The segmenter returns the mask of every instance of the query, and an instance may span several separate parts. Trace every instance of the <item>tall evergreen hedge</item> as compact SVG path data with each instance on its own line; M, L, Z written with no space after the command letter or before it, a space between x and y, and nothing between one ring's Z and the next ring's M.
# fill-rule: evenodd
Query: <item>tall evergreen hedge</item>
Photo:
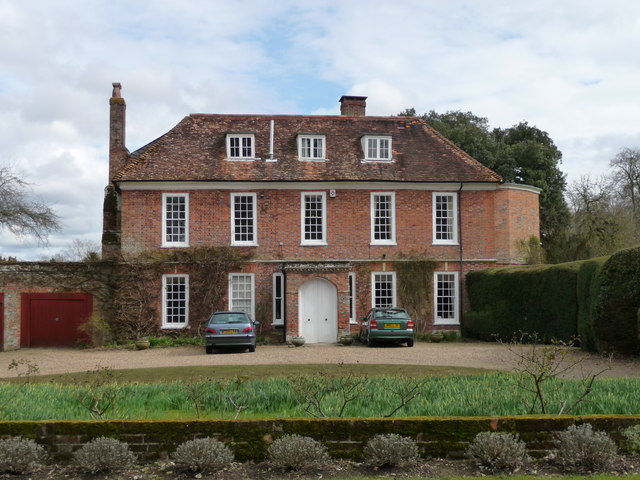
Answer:
M607 352L611 351L624 354L639 355L640 349L640 247L620 251L611 256L607 262L603 265L601 274L602 278L600 292L600 296L593 325L596 346L598 351Z
M520 332L537 333L545 339L557 338L566 341L578 334L582 348L590 351L609 352L632 355L640 355L640 247L619 251L612 256L556 265L507 267L472 272L467 275L467 290L469 297L470 311L465 314L463 335L488 340L496 338L509 339Z
M577 290L578 311L577 326L577 333L580 339L580 344L584 350L593 351L597 351L597 345L594 327L594 320L597 314L601 297L601 291L603 280L602 271L605 263L609 257L602 257L588 260L582 262L578 271Z
M470 311L465 315L464 330L465 335L487 340L491 340L495 336L509 340L520 332L536 333L546 339L556 338L567 341L577 334L577 280L580 261L557 265L506 267L472 272L467 275L467 287L470 303Z

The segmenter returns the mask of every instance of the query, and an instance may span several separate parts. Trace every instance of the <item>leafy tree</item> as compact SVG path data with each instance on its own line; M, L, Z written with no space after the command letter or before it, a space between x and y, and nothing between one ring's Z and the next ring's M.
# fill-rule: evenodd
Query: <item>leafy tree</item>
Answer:
M540 204L541 238L549 260L557 261L564 244L566 229L569 222L569 210L564 197L566 186L565 176L558 167L561 162L562 154L547 133L523 121L507 129L490 128L487 118L477 116L470 112L450 111L441 114L432 110L421 116L428 124L484 165L501 175L506 182L526 184L541 188ZM407 109L400 115L416 115L415 109Z
M29 196L31 185L10 167L11 166L0 166L0 228L6 229L18 237L32 236L42 243L46 243L48 234L60 229L58 217L51 208L40 201Z

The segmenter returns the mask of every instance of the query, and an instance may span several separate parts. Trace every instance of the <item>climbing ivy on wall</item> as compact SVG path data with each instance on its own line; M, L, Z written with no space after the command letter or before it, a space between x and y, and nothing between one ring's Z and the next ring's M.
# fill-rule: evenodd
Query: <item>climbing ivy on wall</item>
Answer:
M49 262L9 264L0 270L0 285L15 284L53 289L60 292L82 292L92 294L96 300L93 311L108 325L112 339L122 341L160 333L160 315L162 274L189 274L190 325L195 326L190 333L198 334L199 322L205 320L212 312L223 308L223 300L226 296L228 272L239 268L242 263L247 261L252 257L238 249L227 247L196 247L184 249L148 251L132 259L79 262Z
M395 267L396 271L397 285L397 292L399 299L398 305L404 307L415 321L416 331L418 334L427 332L428 320L432 307L431 303L433 280L433 274L436 268L436 262L419 255L401 255Z

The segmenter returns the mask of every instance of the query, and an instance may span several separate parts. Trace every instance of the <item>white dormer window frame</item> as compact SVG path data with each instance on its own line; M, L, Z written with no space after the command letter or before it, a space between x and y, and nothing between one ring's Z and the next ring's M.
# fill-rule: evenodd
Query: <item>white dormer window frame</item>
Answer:
M255 134L251 133L229 133L226 137L226 145L227 159L232 161L243 160L255 160Z
M303 161L322 161L326 160L326 135L298 134L297 138L298 154L298 158Z
M364 155L364 161L369 162L390 162L393 160L392 155L392 137L389 135L366 135L362 137L362 147Z

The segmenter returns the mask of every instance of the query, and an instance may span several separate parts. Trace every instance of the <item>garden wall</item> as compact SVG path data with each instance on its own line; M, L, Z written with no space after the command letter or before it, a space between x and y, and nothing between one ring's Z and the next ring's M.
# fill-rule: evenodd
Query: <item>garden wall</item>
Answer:
M359 459L362 455L362 450L368 439L377 434L392 433L410 437L417 441L422 457L439 457L458 458L463 456L466 449L477 433L491 431L518 433L533 454L541 454L553 448L552 434L575 424L589 423L597 430L605 431L615 440L621 440L620 430L640 423L640 415L618 416L523 416L501 417L423 417L388 419L303 419L235 420L151 421L124 420L112 421L0 422L0 436L20 436L33 439L45 446L56 460L69 460L72 452L88 441L101 436L113 437L128 443L132 449L146 459L166 458L181 442L210 435L230 445L239 461L265 459L269 443L283 434L297 434L312 437L323 442L333 457Z

